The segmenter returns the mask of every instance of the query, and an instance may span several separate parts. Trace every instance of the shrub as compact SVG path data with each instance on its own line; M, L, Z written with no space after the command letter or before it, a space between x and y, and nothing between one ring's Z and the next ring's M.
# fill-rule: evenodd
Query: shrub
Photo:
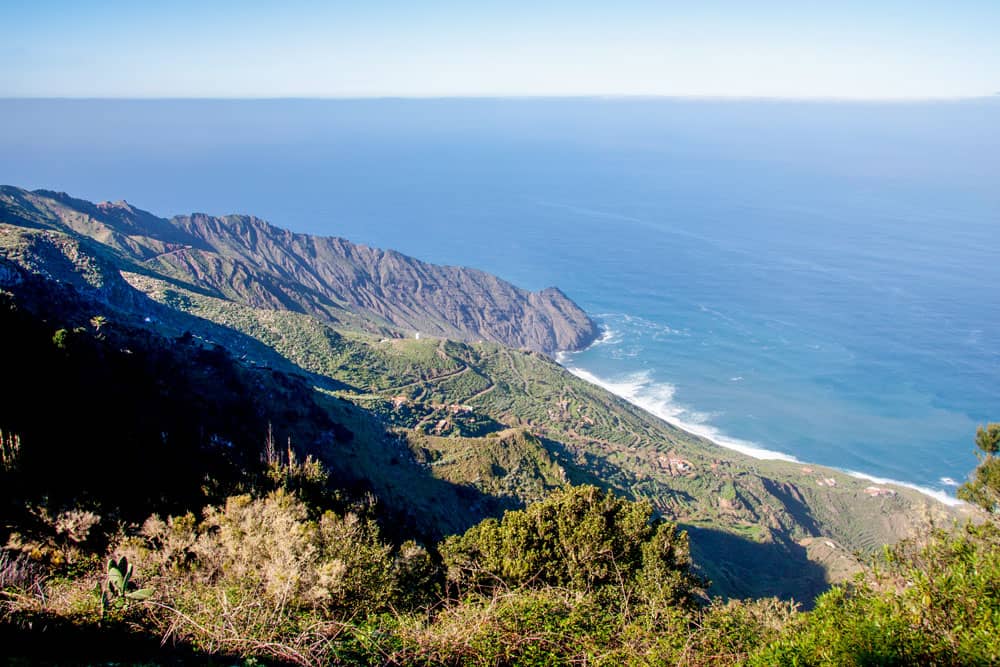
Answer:
M160 577L184 572L195 583L251 588L283 606L310 608L331 614L337 611L370 612L383 607L393 595L391 548L380 541L375 523L350 513L342 517L328 511L316 519L311 518L307 505L288 492L279 490L259 499L243 496L230 497L223 508L208 507L203 521L196 526L191 515L163 520L153 516L142 528L142 541L129 540L122 550L147 567L151 564Z
M63 536L71 542L77 544L85 543L89 538L91 530L100 523L102 517L90 511L79 509L71 509L59 513L54 520L54 528L57 535Z
M997 664L1000 660L1000 541L1000 529L990 522L981 526L969 525L955 532L935 531L921 543L908 541L886 551L886 557L869 578L849 587L837 587L818 598L816 608L796 621L781 638L754 658L754 664L816 665L923 664L952 665Z
M395 665L468 665L472 666L515 665L566 665L573 664L604 665L622 664L610 657L613 636L617 635L620 619L594 596L550 587L496 593L490 597L475 596L443 609L430 624L404 624L396 628L394 651L380 650L389 657L384 663Z
M100 530L94 530L101 524L101 516L80 507L58 511L44 504L23 507L30 520L22 520L16 524L20 530L9 534L6 545L8 549L21 552L36 562L43 563L66 575L87 571L101 559L94 554L94 549L99 549L104 538Z
M393 556L391 547L381 541L375 522L350 513L340 516L329 511L315 518L305 503L288 491L278 490L263 498L231 496L223 507L206 509L204 520L197 523L192 515L162 519L154 516L145 523L139 536L124 540L116 551L137 564L146 584L155 590L159 611L153 621L167 638L187 641L211 653L236 651L249 655L262 655L298 663L311 663L331 654L351 623L395 605L415 605L424 600L426 588L411 591L408 587L433 581L433 566L426 550L411 542Z
M582 592L613 591L622 603L637 595L651 604L690 603L703 582L692 574L687 537L672 524L652 518L652 509L648 504L626 501L592 486L579 486L559 491L524 510L506 512L501 520L488 519L470 529L464 535L447 538L439 547L446 567L448 580L462 590L489 592L497 588L527 586L556 586Z
M390 632L369 633L368 654L380 656L379 665L586 665L616 667L623 666L729 665L742 664L749 655L777 637L790 618L796 613L794 605L776 600L716 602L701 609L664 608L655 618L646 613L623 614L620 609L606 603L603 595L545 586L494 592L491 596L472 595L443 609L429 622L398 617Z

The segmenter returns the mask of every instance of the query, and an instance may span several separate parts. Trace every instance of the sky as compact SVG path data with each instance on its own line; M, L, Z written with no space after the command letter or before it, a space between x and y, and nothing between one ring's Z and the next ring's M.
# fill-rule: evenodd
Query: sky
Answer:
M638 95L882 99L977 97L1000 94L1000 0L768 1L669 0L465 1L293 0L265 2L254 0L172 0L168 2L0 0L0 97L277 97Z

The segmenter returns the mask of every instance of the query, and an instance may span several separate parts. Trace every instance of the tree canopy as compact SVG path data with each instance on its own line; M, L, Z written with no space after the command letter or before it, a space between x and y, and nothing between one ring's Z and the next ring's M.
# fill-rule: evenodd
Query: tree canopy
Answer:
M977 430L975 441L978 448L982 453L977 453L980 459L979 465L973 473L972 478L959 489L958 497L994 513L1000 511L1000 459L996 456L1000 448L1000 423L990 423L985 426L980 426Z

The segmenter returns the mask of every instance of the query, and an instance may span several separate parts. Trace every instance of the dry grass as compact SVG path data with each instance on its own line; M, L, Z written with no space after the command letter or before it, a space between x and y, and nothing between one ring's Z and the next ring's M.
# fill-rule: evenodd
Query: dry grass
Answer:
M26 602L39 602L43 604L46 598L46 576L42 568L32 561L24 554L13 554L5 550L0 550L0 594L6 596L8 601L17 600L22 604Z

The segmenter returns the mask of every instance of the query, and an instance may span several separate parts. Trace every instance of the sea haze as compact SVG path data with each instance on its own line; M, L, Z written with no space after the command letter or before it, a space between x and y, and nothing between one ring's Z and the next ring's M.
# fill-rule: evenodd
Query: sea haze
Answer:
M158 214L249 212L296 231L341 236L437 262L481 267L530 289L558 285L599 320L605 335L590 350L561 357L564 364L668 419L745 451L821 463L950 493L976 463L972 438L977 424L1000 416L1000 99L926 103L867 103L614 99L384 100L138 101L0 100L0 183L65 191L86 199L124 199Z

